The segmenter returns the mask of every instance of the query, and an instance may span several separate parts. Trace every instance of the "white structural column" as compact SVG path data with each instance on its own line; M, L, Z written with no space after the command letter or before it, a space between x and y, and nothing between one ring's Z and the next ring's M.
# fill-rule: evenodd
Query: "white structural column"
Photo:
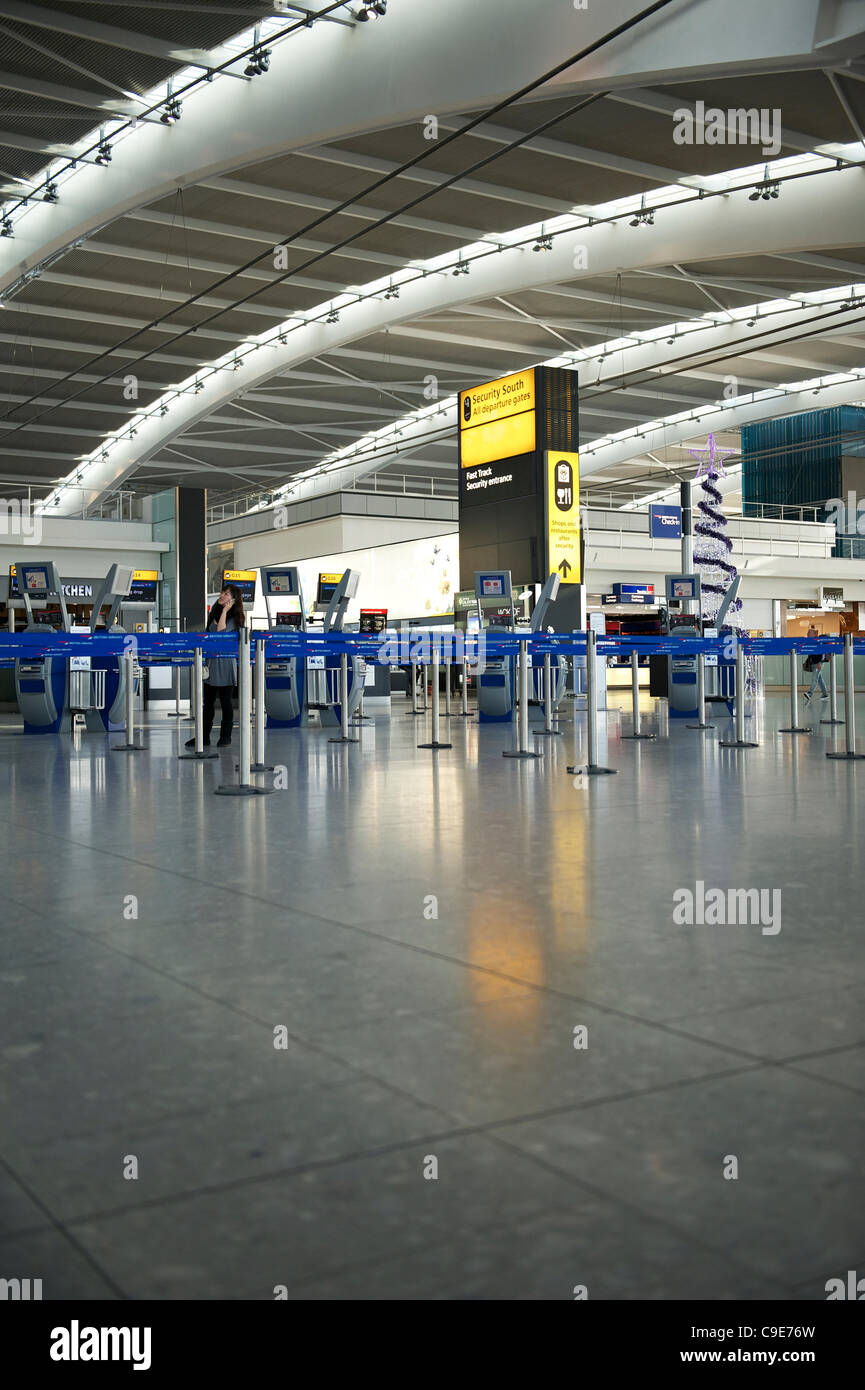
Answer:
M188 385L181 396L168 395L166 415L142 415L135 419L135 437L111 440L104 461L90 462L82 486L67 486L51 506L52 515L80 514L171 441L238 395L309 359L407 320L475 300L625 270L739 254L757 255L836 248L857 243L860 238L865 189L865 166L815 175L785 184L782 198L754 206L743 189L722 197L669 205L658 211L654 226L633 229L623 220L556 235L552 251L537 256L525 247L503 247L472 262L470 275L455 276L447 269L401 284L400 299L369 298L341 307L339 322L314 321L292 326L281 343L269 329L267 342L216 372L203 376L197 393ZM628 370L670 361L675 349L657 341L635 349ZM745 328L741 321L706 328L706 348L741 342ZM819 312L812 307L790 310L790 325L805 324ZM683 358L692 357L701 331L681 337L679 349ZM847 320L840 312L831 325L841 327ZM823 318L820 331L826 331L830 321Z

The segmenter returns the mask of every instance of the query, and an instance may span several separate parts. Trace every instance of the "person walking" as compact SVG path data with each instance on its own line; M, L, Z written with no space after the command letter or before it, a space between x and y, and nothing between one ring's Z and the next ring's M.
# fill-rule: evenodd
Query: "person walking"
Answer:
M237 661L232 657L214 657L206 661L207 674L203 684L203 746L209 746L217 699L221 708L221 723L217 747L224 747L230 745L233 726L233 690L237 683ZM209 633L238 631L246 625L242 594L238 586L229 583L219 594L209 613L205 631ZM186 748L195 748L194 738L186 742Z
M812 676L811 684L809 689L804 696L805 703L809 704L817 689L818 685L822 693L822 700L828 699L828 693L822 675L822 665L826 658L824 654L817 652L808 655L804 663L804 670L810 672ZM819 638L820 635L817 628L812 624L807 633L808 638Z

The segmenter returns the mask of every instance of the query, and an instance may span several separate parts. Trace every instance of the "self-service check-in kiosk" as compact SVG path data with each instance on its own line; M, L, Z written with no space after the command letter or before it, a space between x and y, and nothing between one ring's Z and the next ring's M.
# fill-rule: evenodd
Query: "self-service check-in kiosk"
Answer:
M508 722L513 716L515 700L515 669L512 655L486 659L477 676L477 694L479 723ZM481 571L474 574L474 585L480 633L485 629L513 632L516 626L511 571Z
M306 695L306 665L304 653L294 656L275 656L265 661L265 705L268 728L297 728L307 722ZM269 631L277 636L307 630L302 588L297 566L276 567L261 567L261 579Z
M68 662L66 658L47 655L15 660L16 693L19 711L24 719L24 734L59 733L65 717L68 725L66 710L68 682ZM24 605L27 620L25 631L70 631L70 621L56 563L42 560L15 564L19 595ZM54 610L50 623L42 620L45 609L34 609L34 603L50 604Z
M553 574L548 579L538 595L529 625L531 632L542 632L549 607L556 601L561 581L559 574ZM532 688L529 693L529 714L545 718L544 699L544 655L531 653ZM565 656L551 656L551 712L555 711L566 695L568 675L568 664Z
M487 659L477 678L479 722L505 722L513 717L517 699L517 663L512 655ZM516 621L510 572L476 572L475 577L475 593L479 629L487 627L490 632L527 630L524 624L521 630ZM555 600L560 583L559 575L551 575L540 591L528 628L532 632L541 632L549 607ZM528 698L543 715L543 690L544 658L533 654L531 660L531 685ZM567 663L564 657L553 657L552 662L552 689L553 709L559 704L565 693L567 680Z
M125 728L125 690L126 686L125 663L116 653L103 655L96 652L91 659L91 670L96 671L104 670L104 701L97 707L85 706L85 723L89 731L116 732ZM92 634L100 630L125 630L115 627L116 620L132 590L135 571L132 567L114 563L94 595L89 626ZM106 608L107 612L103 619L102 610Z
M323 634L342 632L348 604L356 595L360 578L359 572L347 569L340 578L332 593L323 618ZM324 700L319 706L320 721L323 727L341 726L340 677L340 654L330 653L321 659L324 663ZM361 657L353 655L348 658L348 716L352 715L358 708L361 700L366 673L366 663Z
M699 612L701 590L699 574L666 575L665 586L668 614L667 623L669 635L681 639L702 637L702 624ZM684 654L680 656L672 655L668 658L668 700L670 718L703 716L697 705L697 656ZM697 611L692 613L686 608L689 603L697 604Z

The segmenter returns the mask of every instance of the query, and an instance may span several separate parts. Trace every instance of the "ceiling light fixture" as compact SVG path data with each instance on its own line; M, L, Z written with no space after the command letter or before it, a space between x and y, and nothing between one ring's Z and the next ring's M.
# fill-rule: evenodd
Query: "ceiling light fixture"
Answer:
M339 313L335 308L331 308L327 316L326 321L327 324L334 324L338 322L340 317Z
M164 110L159 119L162 124L169 126L175 124L180 120L182 112L182 105L181 101L174 97L170 96L166 102Z
M385 16L387 9L387 0L369 0L369 3L362 4L355 17L358 21L364 23Z
M106 140L101 140L99 144L97 154L94 161L97 165L104 166L110 163L112 159L112 150L110 145Z
M0 223L0 236L6 238L10 238L14 236L13 225L8 215L4 214Z
M49 182L46 187L45 191L42 196L42 201L51 204L57 204L59 201L56 184L53 182Z
M553 240L551 235L547 234L540 234L537 238L532 248L534 252L549 251L553 251Z

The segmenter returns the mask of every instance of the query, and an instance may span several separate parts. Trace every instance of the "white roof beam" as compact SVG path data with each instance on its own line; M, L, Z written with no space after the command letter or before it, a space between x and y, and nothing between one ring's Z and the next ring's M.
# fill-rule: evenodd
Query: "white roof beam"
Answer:
M556 215L570 213L573 202L515 188L472 179L464 179L452 191L517 204L523 208L528 204ZM382 174L390 173L401 166L394 161L333 147L321 146L298 151L299 157ZM432 187L442 185L450 176L422 166L418 166L400 173L400 178ZM454 128L446 123L444 129Z

